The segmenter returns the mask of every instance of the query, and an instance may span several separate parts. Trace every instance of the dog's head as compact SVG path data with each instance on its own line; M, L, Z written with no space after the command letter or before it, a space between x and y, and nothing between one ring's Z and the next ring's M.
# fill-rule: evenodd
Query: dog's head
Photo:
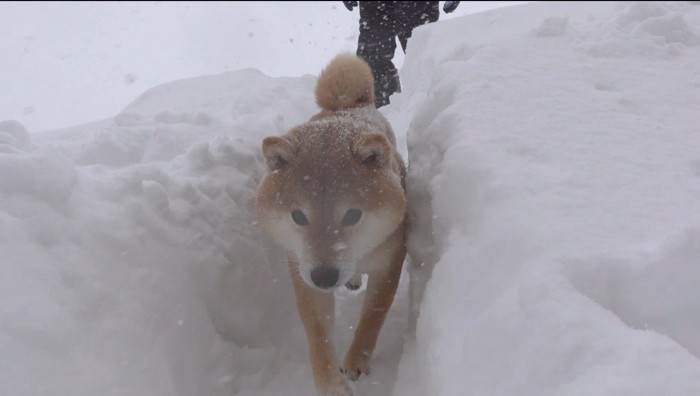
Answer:
M256 211L262 227L286 250L288 258L303 280L312 287L327 290L346 283L355 273L358 261L371 252L396 230L403 221L406 210L406 202L397 161L393 148L383 133L363 130L352 123L334 118L330 120L315 121L300 126L284 137L268 137L263 141L262 150L268 166L268 173L260 184L256 200Z

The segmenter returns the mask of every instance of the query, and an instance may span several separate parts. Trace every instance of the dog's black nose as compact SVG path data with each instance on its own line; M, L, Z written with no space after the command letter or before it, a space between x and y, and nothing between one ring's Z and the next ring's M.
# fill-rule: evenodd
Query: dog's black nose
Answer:
M339 270L334 267L324 266L320 266L313 269L310 274L312 282L317 286L324 289L330 288L336 286L339 278Z

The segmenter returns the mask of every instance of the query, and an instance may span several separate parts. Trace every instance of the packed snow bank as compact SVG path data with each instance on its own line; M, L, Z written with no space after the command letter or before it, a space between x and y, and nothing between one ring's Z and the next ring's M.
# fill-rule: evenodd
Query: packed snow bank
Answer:
M699 36L700 8L687 3L634 3L544 3L519 6L457 19L415 31L403 70L404 92L393 104L395 111L415 113L408 130L409 188L414 231L410 242L414 279L412 290L418 322L415 342L405 348L394 395L700 395L699 247L700 205L700 133Z
M0 123L0 272L0 348L4 353L0 366L0 393L4 395L201 395L230 395L253 378L240 379L255 368L256 354L244 348L262 346L272 355L271 345L285 339L285 328L298 326L284 266L270 259L249 206L263 168L258 143L269 134L281 134L313 113L313 78L272 79L250 69L237 72L182 81L151 89L110 122L33 136L33 146L21 124L11 122Z
M313 96L315 77L271 78L251 68L239 71L178 81L148 90L113 119L29 136L22 125L14 121L0 122L0 272L0 345L5 357L0 363L0 394L29 396L50 395L213 395L251 395L312 394L313 383L304 333L298 317L284 258L260 231L251 207L255 189L265 169L259 147L264 136L283 134L318 111ZM363 394L388 395L393 384L405 328L406 304L399 299L387 321L378 346L372 380L358 385ZM347 348L360 311L357 293L339 293L338 350Z

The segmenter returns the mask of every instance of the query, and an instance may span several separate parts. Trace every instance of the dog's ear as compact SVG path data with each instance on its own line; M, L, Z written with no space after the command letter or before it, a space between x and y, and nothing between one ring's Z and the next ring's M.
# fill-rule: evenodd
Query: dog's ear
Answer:
M284 137L272 136L264 139L262 143L262 151L266 161L269 170L272 171L279 170L289 164L293 158L294 154L294 148L291 142Z
M392 149L390 143L384 135L379 133L372 133L363 135L357 138L354 145L354 152L359 161L365 166L384 167L388 165Z

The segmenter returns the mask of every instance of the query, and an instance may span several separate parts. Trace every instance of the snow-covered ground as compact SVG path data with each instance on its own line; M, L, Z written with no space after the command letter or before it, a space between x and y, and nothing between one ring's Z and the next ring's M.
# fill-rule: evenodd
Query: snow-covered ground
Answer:
M396 302L380 337L370 376L353 384L357 396L488 395L644 395L697 396L700 392L700 88L700 6L685 2L583 3L535 3L465 16L423 27L415 31L401 72L403 91L384 109L410 162L408 183L413 227L409 246L415 283L403 276ZM280 134L314 114L314 77L270 77L253 68L171 82L146 91L114 118L91 124L30 135L17 121L0 124L0 395L229 396L311 395L313 389L304 336L295 308L286 268L277 250L260 232L250 203L264 168L258 146L264 136ZM336 344L342 351L349 343L361 296L341 290ZM411 311L418 316L415 334L411 331Z

